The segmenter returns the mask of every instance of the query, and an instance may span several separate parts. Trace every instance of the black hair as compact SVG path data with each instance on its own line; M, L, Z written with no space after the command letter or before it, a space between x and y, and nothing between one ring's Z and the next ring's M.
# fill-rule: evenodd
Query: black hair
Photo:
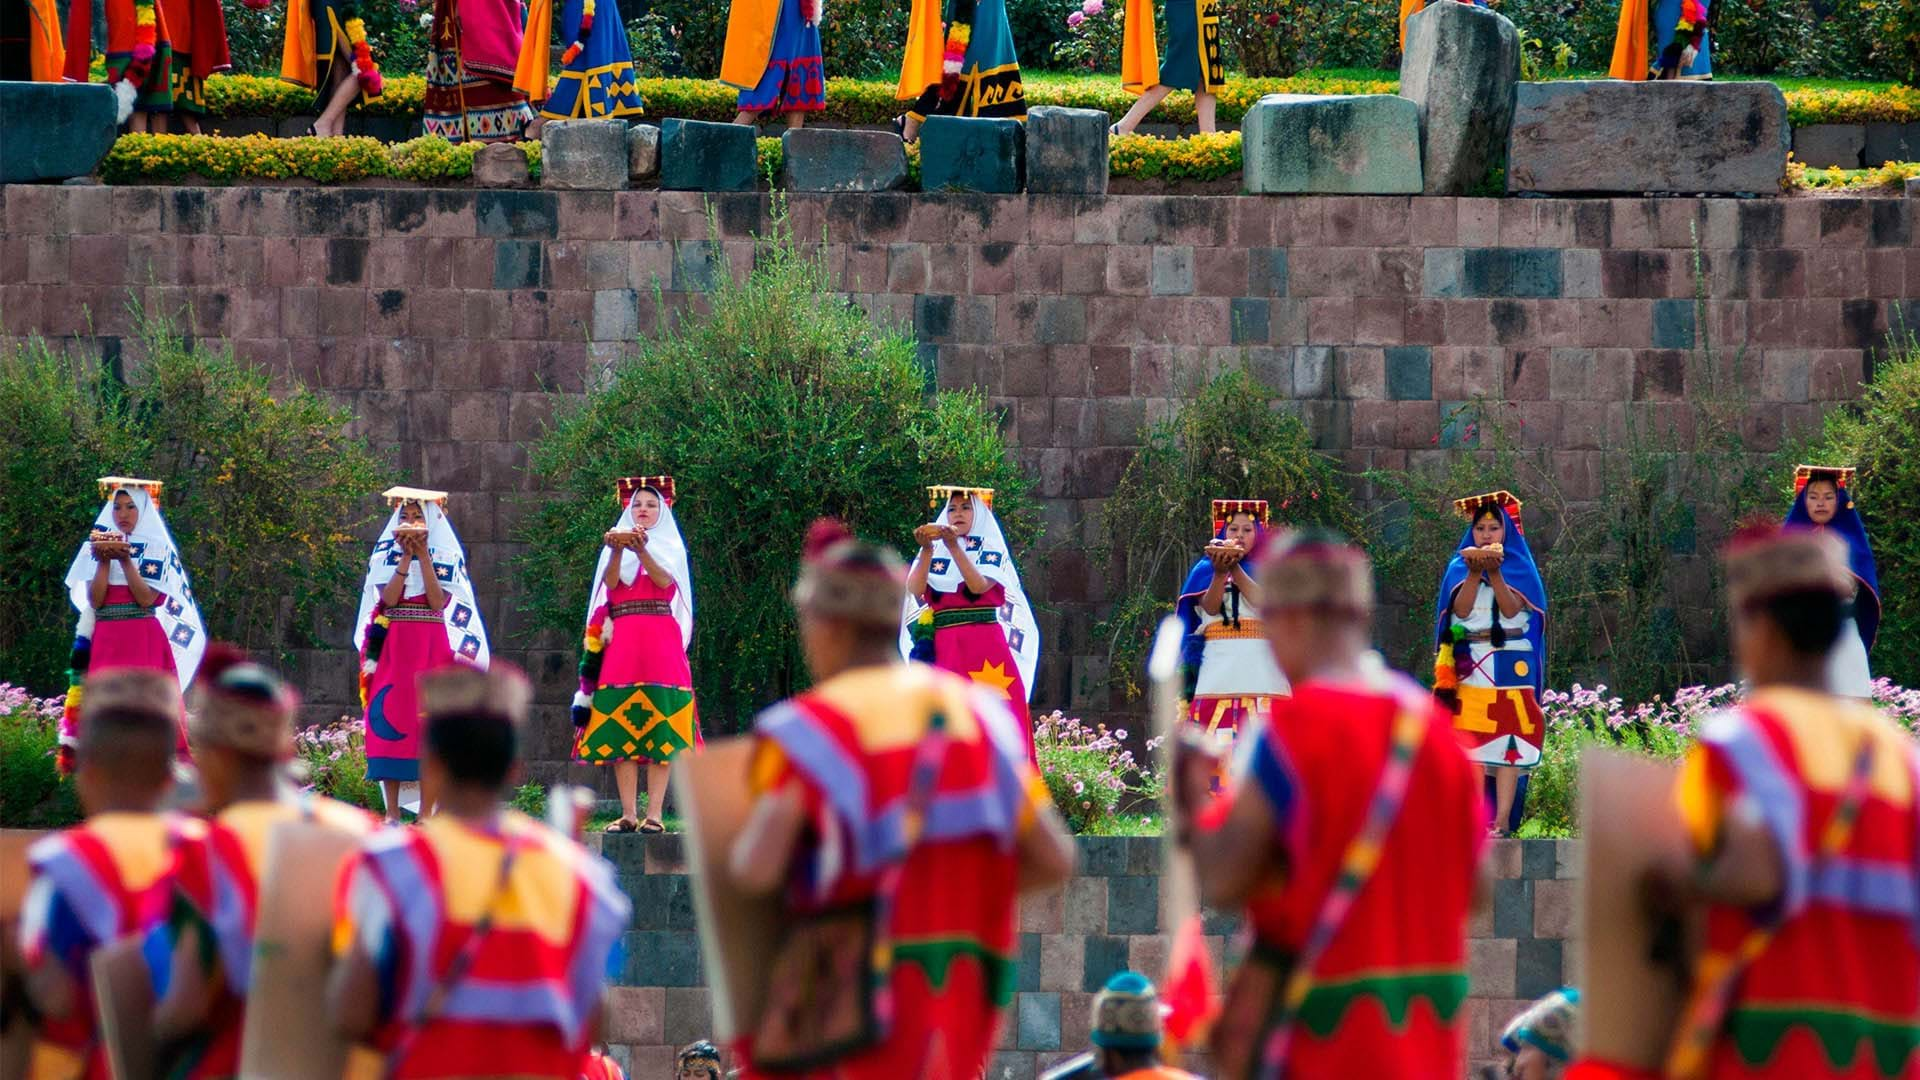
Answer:
M1484 516L1501 516L1503 527L1505 524L1504 510L1496 503L1488 502L1482 504L1475 508L1470 517L1470 527L1477 524Z
M426 748L445 766L453 782L498 790L505 786L518 754L518 738L515 726L506 716L484 711L436 714L428 719L425 731Z
M1808 656L1824 656L1839 637L1847 611L1847 602L1833 592L1822 589L1792 591L1762 598L1749 605L1748 610L1765 616L1777 626L1795 651Z
M106 707L88 712L80 726L76 758L81 765L100 768L121 783L158 789L171 779L171 764L177 741L178 718L136 705Z

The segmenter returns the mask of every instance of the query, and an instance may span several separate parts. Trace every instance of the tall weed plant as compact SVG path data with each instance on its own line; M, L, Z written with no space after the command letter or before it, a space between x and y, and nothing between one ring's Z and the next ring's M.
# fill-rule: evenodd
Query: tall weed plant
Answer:
M1155 625L1171 608L1183 579L1213 534L1209 503L1215 498L1266 498L1274 525L1323 525L1358 537L1365 522L1352 502L1337 462L1315 449L1309 430L1295 414L1275 408L1274 395L1242 368L1217 375L1173 416L1151 427L1103 509L1104 542L1099 552L1117 574L1116 601L1109 618L1096 629L1107 641L1113 686L1130 697L1143 690L1144 660Z
M349 434L352 414L301 386L276 391L267 372L237 360L230 351L188 341L165 320L138 312L127 365L77 359L36 339L0 349L0 553L8 559L9 585L0 595L0 676L49 693L61 688L75 619L62 580L101 503L95 479L111 473L163 480L163 510L190 574L209 633L257 648L339 641L314 623L350 593L361 563L350 537L371 518L369 497L381 475L363 440Z
M753 269L740 281L720 265L704 312L686 311L613 365L604 382L576 403L559 405L555 426L531 448L531 466L548 495L526 519L519 570L529 581L553 583L525 597L536 623L578 635L602 535L615 519L614 481L631 474L671 473L677 479L676 517L690 552L696 604L692 665L703 719L711 730L737 730L759 708L808 684L787 595L797 573L801 541L812 518L825 513L843 518L863 537L907 547L913 527L931 518L926 485L953 481L995 487L997 513L1017 553L1025 553L1037 530L1024 479L1009 459L996 419L976 392L932 392L910 333L876 323L841 295L815 244L802 249L776 206L775 227L755 252Z

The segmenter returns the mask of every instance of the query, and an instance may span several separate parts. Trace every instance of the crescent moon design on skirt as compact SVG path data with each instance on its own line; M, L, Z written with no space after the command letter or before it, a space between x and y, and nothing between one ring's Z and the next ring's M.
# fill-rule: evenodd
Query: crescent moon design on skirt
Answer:
M385 710L385 699L394 687L388 685L380 689L370 701L367 712L367 725L372 734L380 740L390 742L403 742L406 738L405 734L395 729L387 718Z

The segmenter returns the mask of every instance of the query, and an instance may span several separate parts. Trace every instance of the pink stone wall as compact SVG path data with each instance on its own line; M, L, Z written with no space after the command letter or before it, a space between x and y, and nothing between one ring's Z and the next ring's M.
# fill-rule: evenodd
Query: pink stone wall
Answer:
M1194 379L1240 361L1304 416L1321 445L1355 468L1400 468L1448 452L1447 407L1480 395L1512 400L1525 443L1547 449L1560 486L1574 500L1598 496L1599 458L1622 441L1630 409L1659 425L1688 424L1689 352L1705 329L1725 356L1742 350L1754 391L1744 420L1748 445L1763 452L1852 396L1897 312L1919 326L1920 264L1910 200L1857 198L1752 200L888 195L792 196L791 221L800 237L826 236L826 257L855 303L914 328L940 386L980 386L996 409L1046 508L1049 571L1030 574L1048 644L1035 704L1102 711L1105 649L1091 638L1107 583L1081 547L1146 425L1169 414ZM526 447L551 413L550 391L571 395L668 308L697 303L718 273L743 272L769 209L766 195L342 188L138 188L13 186L0 189L0 336L40 335L115 355L132 329L128 298L183 316L195 335L230 340L241 355L329 392L359 412L360 427L408 481L450 489L490 623L502 640L523 627L502 572L533 478L525 473ZM352 700L352 662L344 650L304 655L299 673L319 715ZM565 702L574 662L571 641L551 634L521 654L551 705ZM1692 253L1697 241L1707 298L1696 319ZM539 756L560 759L565 731L556 723Z

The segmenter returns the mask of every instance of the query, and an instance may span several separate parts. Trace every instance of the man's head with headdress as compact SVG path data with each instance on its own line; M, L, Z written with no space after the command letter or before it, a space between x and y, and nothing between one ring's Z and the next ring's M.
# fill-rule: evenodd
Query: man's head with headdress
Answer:
M1262 613L1276 660L1290 680L1301 682L1331 660L1352 659L1344 654L1364 652L1374 607L1372 564L1366 553L1340 533L1318 527L1288 531L1267 544L1259 559L1259 580L1263 592Z
M720 1080L722 1075L720 1053L711 1041L701 1040L686 1047L679 1052L677 1060L677 1080Z
M803 650L816 677L824 677L845 668L852 653L895 647L905 598L906 568L895 552L860 540L841 522L823 517L811 525L804 544L800 575L792 591L792 602L800 617Z
M1839 635L1853 584L1844 543L1830 532L1782 528L1771 522L1754 522L1739 530L1724 551L1725 578L1732 616L1735 657L1745 675L1759 684L1778 679L1790 668L1811 666L1821 662Z
M172 766L183 703L177 681L171 673L141 668L117 668L94 671L86 677L78 722L75 780L82 807L90 814L109 809L156 809L173 781Z
M533 690L523 671L511 664L495 660L486 672L455 662L420 676L420 699L425 720L422 770L443 774L434 778L433 786L444 789L447 785L501 792L511 779L517 759L519 736L527 721Z
M1570 1060L1576 1041L1579 995L1574 988L1561 988L1537 1000L1510 1021L1500 1036L1501 1047L1514 1056L1510 1075L1526 1080L1541 1080L1560 1075Z
M233 784L246 774L275 770L292 756L294 749L294 721L300 698L275 672L251 660L243 651L227 643L215 642L208 649L189 697L189 739L194 750L209 809L219 809L231 801Z
M1164 1035L1164 1011L1153 982L1133 971L1122 971L1110 977L1093 1001L1089 1038L1096 1050L1105 1075L1116 1075L1156 1062Z

